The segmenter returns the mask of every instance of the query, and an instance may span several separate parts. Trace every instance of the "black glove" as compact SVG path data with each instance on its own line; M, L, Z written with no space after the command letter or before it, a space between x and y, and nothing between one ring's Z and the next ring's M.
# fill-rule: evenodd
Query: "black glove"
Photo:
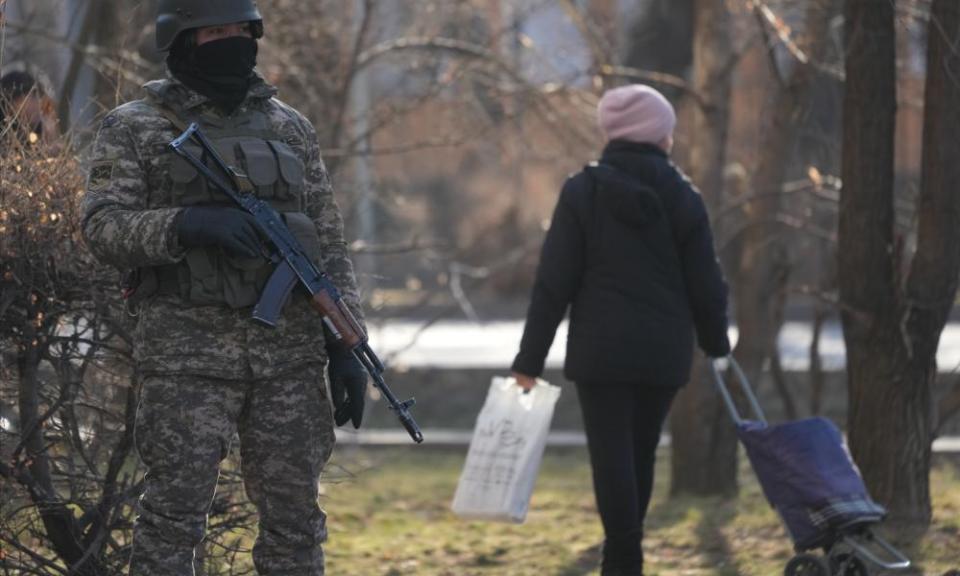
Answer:
M253 216L237 208L225 207L206 207L197 206L186 208L179 216L177 227L180 245L186 248L216 246L220 247L230 256L241 258L254 258L262 255L262 245Z
M334 344L328 347L329 363L328 368L334 412L334 418L337 426L340 426L351 420L355 429L359 429L363 414L365 393L368 375L362 364L358 361L351 351L338 344Z
M700 341L700 346L707 356L713 359L724 358L731 354L731 346L726 331L717 333L715 338L711 339L702 338Z

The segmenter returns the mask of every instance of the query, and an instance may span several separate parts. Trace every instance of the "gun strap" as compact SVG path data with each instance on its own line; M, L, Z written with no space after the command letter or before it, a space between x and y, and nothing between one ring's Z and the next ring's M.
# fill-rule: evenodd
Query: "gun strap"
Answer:
M239 191L244 194L250 194L254 193L255 189L248 176L239 172L234 166L228 166L227 175L233 182ZM164 103L159 101L155 101L158 111L181 133L185 132L188 128L188 124L172 109Z

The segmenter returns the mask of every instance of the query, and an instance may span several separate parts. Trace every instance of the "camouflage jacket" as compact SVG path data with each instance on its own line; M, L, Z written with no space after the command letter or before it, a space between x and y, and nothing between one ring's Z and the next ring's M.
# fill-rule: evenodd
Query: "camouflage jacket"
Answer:
M119 106L104 118L92 149L86 194L82 206L82 231L97 258L122 270L174 264L184 259L187 251L179 246L175 225L176 214L184 208L172 201L171 153L166 145L181 132L161 111L159 102L166 108L213 118L222 117L209 100L173 79L154 81L144 86L148 97ZM141 371L206 375L225 378L268 377L326 359L321 319L310 307L304 292L298 288L285 307L277 328L263 327L250 319L251 309L212 305L191 305L175 294L156 294L140 304L134 351ZM246 98L231 119L255 112L266 115L271 137L286 144L302 162L304 177L302 192L304 213L314 222L319 238L320 266L331 278L356 316L362 320L357 286L344 238L343 222L320 151L316 133L310 122L292 108L275 98L276 89L260 80L251 87Z

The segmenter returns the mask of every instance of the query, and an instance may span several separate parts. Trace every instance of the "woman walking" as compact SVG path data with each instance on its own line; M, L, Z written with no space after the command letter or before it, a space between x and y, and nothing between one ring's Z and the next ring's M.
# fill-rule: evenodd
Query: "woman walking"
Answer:
M511 367L519 386L530 389L541 372L557 327L570 307L570 325L564 373L577 386L588 443L597 504L605 534L602 576L634 576L643 574L643 524L653 485L655 453L663 423L675 394L689 377L695 338L707 355L720 358L730 352L727 336L727 289L715 252L706 208L696 188L669 160L677 114L664 96L649 86L631 85L608 91L599 102L599 124L608 140L600 159L570 178L563 186L542 251L519 353Z

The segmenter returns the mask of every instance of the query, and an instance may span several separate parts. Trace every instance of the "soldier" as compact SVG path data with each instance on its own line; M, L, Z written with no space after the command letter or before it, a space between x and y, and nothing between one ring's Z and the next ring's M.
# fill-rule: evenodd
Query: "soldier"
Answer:
M144 98L118 107L104 118L93 149L81 224L90 247L101 260L134 273L128 303L137 320L135 350L142 395L135 430L138 451L148 470L135 529L130 575L193 575L194 554L203 537L221 463L235 433L239 433L243 480L247 494L259 511L259 532L252 554L258 573L287 576L324 574L325 515L317 503L319 476L334 447L333 421L360 426L367 375L350 352L336 345L325 352L322 323L304 295L295 291L275 329L251 322L251 308L272 268L251 218L214 190L196 170L165 147L190 122L198 122L228 163L238 168L237 185L269 201L342 293L356 317L361 318L358 291L344 239L343 224L320 153L315 129L299 112L275 98L277 91L254 72L258 40L265 29L254 0L160 0L156 22L157 48L166 52L170 78L147 83ZM329 354L330 395L323 384L323 372Z

